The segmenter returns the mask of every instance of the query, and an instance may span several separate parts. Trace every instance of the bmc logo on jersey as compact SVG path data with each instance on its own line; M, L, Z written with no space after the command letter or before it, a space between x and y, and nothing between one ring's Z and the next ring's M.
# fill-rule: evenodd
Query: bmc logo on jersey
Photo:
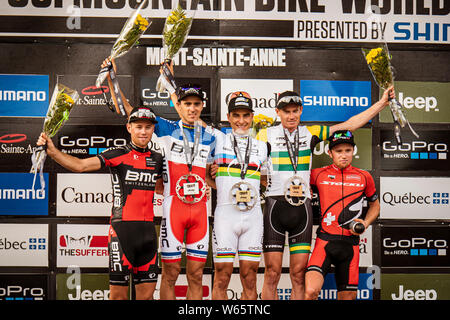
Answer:
M314 80L300 80L300 91L303 102L303 111L301 117L302 121L346 121L351 117L367 109L371 106L371 85L370 81L336 81Z
M146 172L138 171L127 170L126 176L125 179L127 181L133 182L152 183L156 183L158 174L156 173L150 173Z

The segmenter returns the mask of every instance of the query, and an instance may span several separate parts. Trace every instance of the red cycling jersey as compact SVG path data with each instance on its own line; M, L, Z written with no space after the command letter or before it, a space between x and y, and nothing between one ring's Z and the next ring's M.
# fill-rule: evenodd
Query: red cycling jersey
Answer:
M345 236L353 236L348 228L348 224L355 218L359 218L362 213L363 201L366 196L368 201L375 201L378 197L372 176L366 171L350 166L344 169L340 169L333 164L326 167L311 170L310 184L318 189L320 202L321 214L321 223L318 231L318 235L323 234Z
M110 168L114 200L113 203L111 222L118 221L153 221L154 216L153 205L153 200L156 181L162 176L163 160L163 156L159 153L151 151L147 148L143 149L136 146L131 143L125 146L109 149L98 155L102 165Z

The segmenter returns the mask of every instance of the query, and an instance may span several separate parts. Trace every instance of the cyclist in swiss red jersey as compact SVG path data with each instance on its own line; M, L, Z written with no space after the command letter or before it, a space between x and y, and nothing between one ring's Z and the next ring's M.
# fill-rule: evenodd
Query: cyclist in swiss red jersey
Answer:
M71 171L78 172L87 172L96 171L106 166L110 168L114 199L113 204L109 234L110 300L128 300L128 291L129 277L131 272L136 291L136 299L143 300L152 299L156 284L158 274L157 253L158 240L154 224L153 199L156 183L162 176L163 158L161 154L148 149L147 145L151 139L155 127L156 117L150 109L145 107L140 107L132 110L127 123L127 129L131 136L131 142L122 147L108 149L99 155L84 159L77 158L59 151L48 136L43 133L39 137L37 145L47 145L47 154L62 166Z
M323 284L325 275L329 272L332 263L335 267L335 275L339 300L356 300L359 274L359 235L376 220L379 214L380 206L373 178L368 172L351 166L355 144L352 131L336 131L329 138L329 154L334 164L321 168L311 170L310 184L318 190L321 210L321 220L313 252L309 260L305 279L306 283L305 299L317 299ZM361 219L364 198L368 200L369 208L365 218Z

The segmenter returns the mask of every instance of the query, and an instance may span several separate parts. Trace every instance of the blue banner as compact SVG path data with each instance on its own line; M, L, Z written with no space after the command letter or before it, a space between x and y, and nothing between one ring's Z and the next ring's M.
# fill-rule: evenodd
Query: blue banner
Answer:
M370 81L338 81L316 80L300 80L300 91L303 102L303 111L301 117L302 121L320 121L340 122L348 120L351 117L367 109L371 106L371 85Z
M48 173L44 173L46 188L41 190L39 175L37 174L35 188L32 189L34 174L28 173L0 173L0 215L48 215L48 191L49 181Z
M357 300L373 300L373 288L371 284L371 279L372 281L373 274L365 273L359 273L359 280L357 294ZM337 289L335 279L335 275L332 273L326 275L321 291L319 295L319 300L337 300Z
M0 117L45 117L48 108L49 100L49 75L8 75L2 74L0 77Z

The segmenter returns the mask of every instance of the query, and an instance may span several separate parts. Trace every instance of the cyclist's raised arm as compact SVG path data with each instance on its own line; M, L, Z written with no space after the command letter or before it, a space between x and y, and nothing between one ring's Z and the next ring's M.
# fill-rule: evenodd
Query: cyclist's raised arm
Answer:
M107 80L108 78L108 83L112 99L113 99L114 105L117 113L120 114L119 105L118 107L117 98L114 90L114 86L111 78L108 72ZM120 93L127 116L132 112L130 111L134 108L130 104L125 96L122 91L120 89ZM101 67L104 68L110 63L112 64L115 73L117 74L117 66L114 59L108 58L103 61Z

